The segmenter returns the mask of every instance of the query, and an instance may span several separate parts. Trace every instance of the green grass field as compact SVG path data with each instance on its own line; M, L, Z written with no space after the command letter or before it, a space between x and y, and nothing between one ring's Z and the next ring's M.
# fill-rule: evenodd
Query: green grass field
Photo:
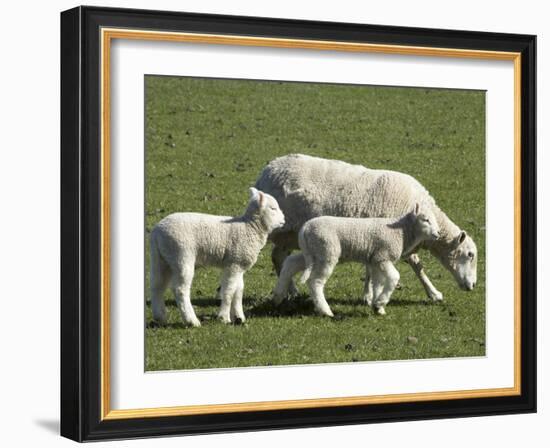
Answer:
M146 370L186 369L474 356L485 355L485 92L427 89L180 78L147 76L146 81L146 267ZM383 317L361 304L363 267L358 264L339 264L326 286L326 297L336 317L331 319L314 316L311 303L301 298L278 309L270 303L270 294L276 280L270 258L270 243L263 249L256 265L245 275L244 305L248 323L240 326L224 325L216 320L219 271L213 268L196 270L191 299L203 327L194 329L184 327L170 290L166 292L169 324L161 329L150 325L148 236L151 229L163 217L178 210L240 216L248 201L248 187L253 186L264 165L275 157L296 152L409 173L425 185L448 216L473 237L478 246L478 285L472 293L459 290L450 274L429 253L421 253L428 275L445 297L443 304L428 303L421 285L405 262L396 265L401 274L401 289L395 291Z

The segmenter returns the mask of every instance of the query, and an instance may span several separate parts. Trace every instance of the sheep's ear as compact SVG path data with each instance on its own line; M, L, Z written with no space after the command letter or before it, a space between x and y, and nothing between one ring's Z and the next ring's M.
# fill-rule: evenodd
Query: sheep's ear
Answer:
M467 235L465 231L462 230L458 236L456 238L456 246L458 246L463 243L466 238Z
M258 196L259 191L255 188L254 187L250 187L249 189L249 193L250 199L252 199Z
M259 197L258 201L260 208L264 205L265 196L263 192L259 191L258 193Z

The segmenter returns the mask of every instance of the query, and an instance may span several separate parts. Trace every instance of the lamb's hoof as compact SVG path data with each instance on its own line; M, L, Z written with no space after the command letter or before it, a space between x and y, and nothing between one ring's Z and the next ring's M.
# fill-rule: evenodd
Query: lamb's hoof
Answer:
M165 325L165 323L155 320L153 320L148 323L147 328L152 328L150 329L159 328Z
M160 313L156 314L154 313L152 317L152 320L150 324L153 326L164 326L167 324L167 320L166 313Z
M227 324L231 324L232 323L230 318L227 316L220 316L219 314L218 319L221 323Z
M316 309L317 314L321 316L326 316L331 318L335 317L334 316L333 312L329 309Z
M386 312L384 307L382 306L378 307L375 310L377 314L382 316L386 315Z
M237 317L234 321L234 325L238 326L246 324L245 323L245 318L243 318Z
M296 287L294 283L291 283L288 290L288 296L291 298L293 298L299 295L299 291L297 287Z
M285 300L285 296L281 294L274 293L272 296L272 301L275 306L280 306L283 302Z
M429 294L429 298L434 302L439 302L443 301L443 295L441 292L437 291L436 291Z
M201 325L200 321L196 318L194 319L193 319L186 323L191 327L197 328L202 326Z

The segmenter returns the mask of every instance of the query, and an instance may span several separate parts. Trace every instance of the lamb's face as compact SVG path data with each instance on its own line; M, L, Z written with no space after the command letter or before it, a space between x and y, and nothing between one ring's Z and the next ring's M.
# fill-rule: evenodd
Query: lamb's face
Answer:
M279 206L278 203L274 197L261 191L251 188L250 191L251 196L250 203L256 203L257 207L256 213L259 215L262 222L269 232L271 232L276 229L283 227L285 223L284 215Z
M415 230L415 234L420 240L426 241L435 240L439 238L440 234L439 226L436 219L434 214L429 210L421 210L417 204L413 213L415 221L414 226Z

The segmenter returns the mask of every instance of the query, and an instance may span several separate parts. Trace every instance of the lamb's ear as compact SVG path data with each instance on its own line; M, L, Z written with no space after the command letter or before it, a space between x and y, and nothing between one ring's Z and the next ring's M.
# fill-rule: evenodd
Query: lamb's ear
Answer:
M253 199L257 197L259 192L256 188L252 187L249 188L249 193L250 199Z
M456 244L457 248L460 244L462 244L466 238L467 235L466 232L462 230L458 236L456 238Z
M259 191L258 190L259 200L258 198L259 207L261 208L264 204L265 196L263 192Z

